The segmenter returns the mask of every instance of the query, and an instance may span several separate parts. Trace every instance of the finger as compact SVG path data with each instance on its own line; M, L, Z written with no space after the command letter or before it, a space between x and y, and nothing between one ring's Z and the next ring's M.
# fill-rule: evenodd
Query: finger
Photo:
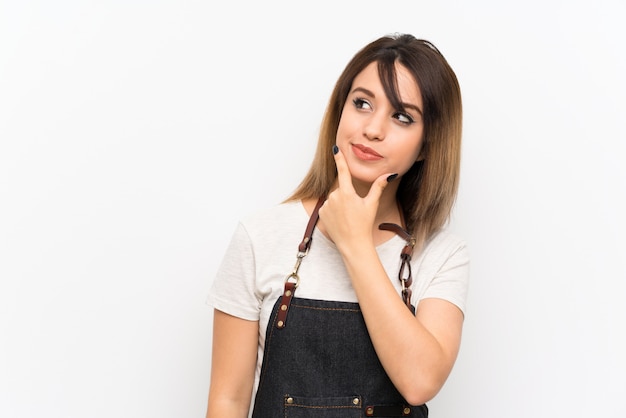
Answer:
M349 190L354 190L351 175L346 161L343 154L336 145L333 148L334 157L336 164L338 176L338 184L340 189Z
M375 180L370 189L366 198L367 200L371 201L378 202L384 190L391 181L395 181L398 176L398 173L391 174L387 173L387 174L382 175Z

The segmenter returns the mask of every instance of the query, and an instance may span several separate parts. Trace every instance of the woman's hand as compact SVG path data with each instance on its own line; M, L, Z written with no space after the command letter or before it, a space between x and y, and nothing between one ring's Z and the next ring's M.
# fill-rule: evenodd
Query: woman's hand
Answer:
M336 152L334 156L338 173L338 187L328 195L327 200L320 209L319 214L324 225L325 231L342 253L351 242L374 245L372 232L382 193L389 181L395 177L391 173L383 174L374 181L365 197L360 197L353 186L351 174L343 154L335 147Z

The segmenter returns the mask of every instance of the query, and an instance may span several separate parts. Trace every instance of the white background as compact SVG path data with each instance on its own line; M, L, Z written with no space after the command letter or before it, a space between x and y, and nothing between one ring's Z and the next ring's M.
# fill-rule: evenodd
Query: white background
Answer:
M335 79L356 49L389 32L408 32L436 43L459 76L464 98L465 121L461 188L451 227L469 242L472 259L471 292L461 352L453 374L431 406L431 417L626 417L625 262L626 171L624 167L626 95L625 4L619 1L405 1L221 2L160 0L56 1L0 1L0 417L107 417L196 418L204 416L210 369L211 310L204 299L238 218L281 201L295 188L311 162L320 120Z

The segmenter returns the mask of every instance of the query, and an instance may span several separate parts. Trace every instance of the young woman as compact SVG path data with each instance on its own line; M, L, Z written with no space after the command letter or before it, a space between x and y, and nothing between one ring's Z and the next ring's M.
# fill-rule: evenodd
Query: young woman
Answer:
M456 76L440 52L430 43L405 34L382 37L365 46L352 58L337 81L324 116L315 158L309 171L296 191L284 202L239 223L213 284L210 300L214 307L213 354L207 417L331 417L394 416L427 417L426 403L438 393L453 367L460 345L468 281L468 255L464 242L445 229L455 199L459 177L462 116L461 96Z

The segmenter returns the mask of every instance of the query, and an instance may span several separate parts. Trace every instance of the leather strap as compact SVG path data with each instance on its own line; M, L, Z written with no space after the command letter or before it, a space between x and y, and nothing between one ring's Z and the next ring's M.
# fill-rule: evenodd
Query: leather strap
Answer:
M403 300L409 309L412 310L410 298L412 294L410 287L412 283L411 259L416 240L404 229L397 224L389 223L383 223L379 225L379 229L392 231L398 235L406 241L406 243L400 255L401 259L401 265L399 270L398 277L402 285L402 296Z
M298 270L303 258L308 254L312 241L312 235L319 218L319 210L326 198L324 196L319 198L309 220L302 240L298 247L297 259L292 273L288 275L285 281L284 289L277 316L276 325L277 329L283 329L286 325L287 314L296 289L299 284Z
M277 329L283 329L286 325L287 314L296 289L299 284L298 270L303 258L306 256L312 243L312 235L319 218L319 210L327 197L323 196L318 199L309 220L302 240L298 247L297 259L292 273L288 275L285 281L284 289L277 316L276 325ZM412 311L411 300L410 302L412 292L410 288L412 281L412 274L410 260L416 241L407 231L397 224L391 223L383 223L379 225L379 229L392 231L405 240L406 244L401 253L401 264L398 277L402 285L402 298L407 307Z
M310 247L312 238L313 231L319 219L319 210L321 206L322 206L326 199L325 197L318 198L318 200L313 210L305 231L303 239L298 248L299 252L307 252Z
M411 407L407 405L372 405L366 407L365 412L366 417L398 417L409 416L411 413Z
M279 330L286 326L286 321L288 310L296 287L298 282L285 281L284 291L281 300L277 317L276 326Z

